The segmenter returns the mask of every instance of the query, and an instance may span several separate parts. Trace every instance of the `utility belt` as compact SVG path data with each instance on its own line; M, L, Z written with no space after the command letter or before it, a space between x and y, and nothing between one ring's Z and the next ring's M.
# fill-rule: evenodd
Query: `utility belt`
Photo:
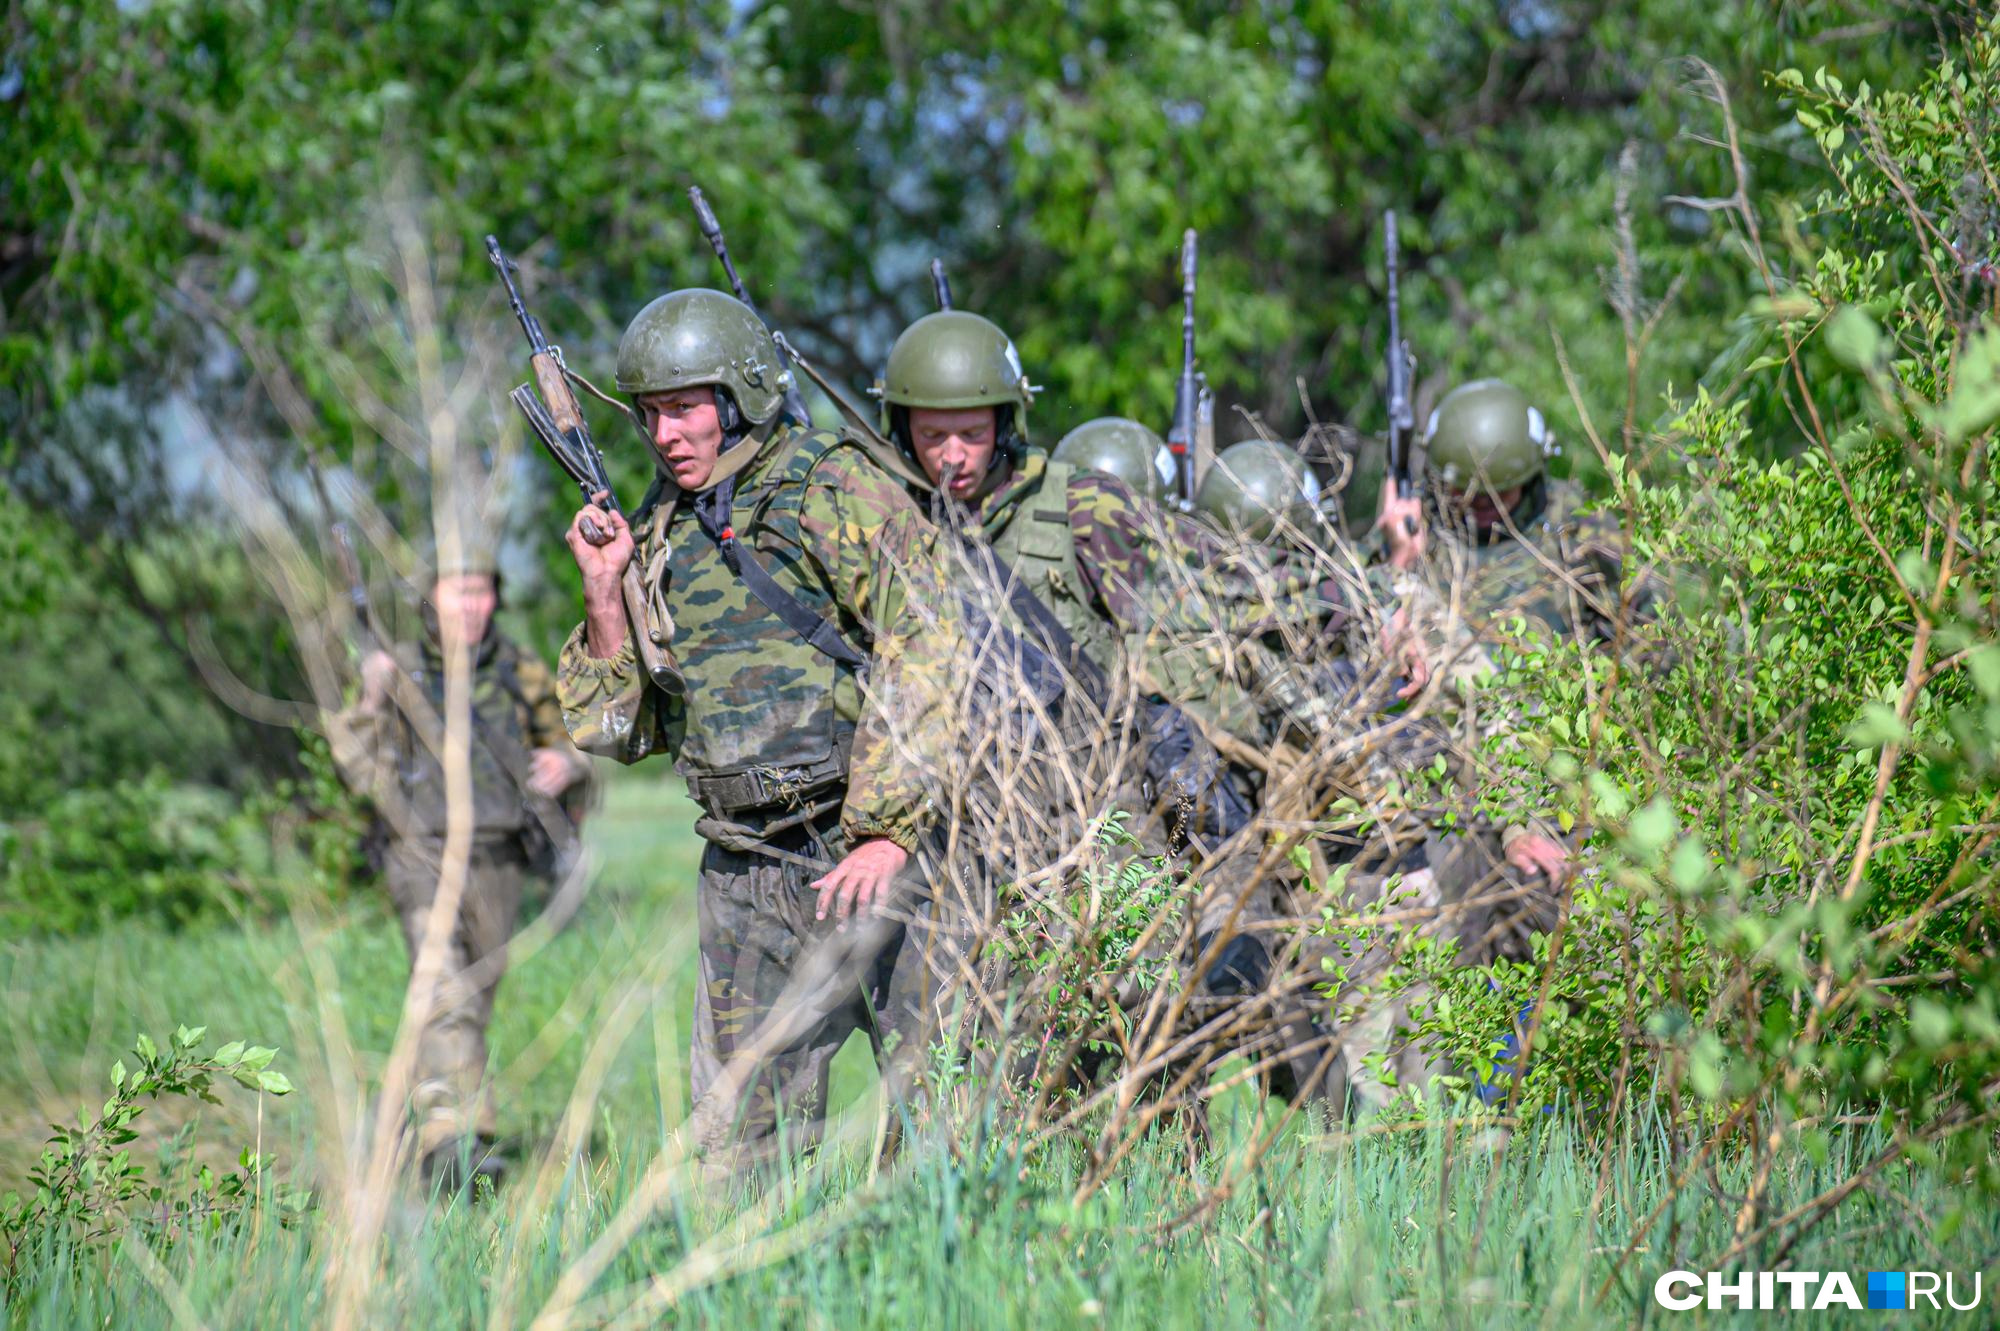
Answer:
M800 766L759 765L737 773L688 775L689 795L712 817L733 821L745 814L767 811L797 810L820 801L844 787L848 777L851 734L843 735L833 755L821 760Z

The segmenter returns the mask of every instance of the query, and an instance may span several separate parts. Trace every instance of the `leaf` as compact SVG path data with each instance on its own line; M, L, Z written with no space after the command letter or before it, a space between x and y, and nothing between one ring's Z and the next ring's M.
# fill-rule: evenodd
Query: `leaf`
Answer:
M1973 651L1966 660L1967 670L1980 693L1990 701L2000 699L2000 645L1986 644Z
M294 1088L282 1071L266 1070L259 1073L257 1077L258 1086L262 1090L276 1096L288 1095Z
M1872 702L1864 706L1860 715L1848 729L1846 736L1850 743L1865 750L1878 749L1892 743L1898 743L1907 738L1909 732L1890 707L1880 702Z
M158 1050L156 1045L149 1035L142 1032L137 1037L135 1044L135 1049L144 1060L151 1061L158 1057Z
M1674 833L1676 821L1673 811L1663 798L1656 797L1633 814L1627 829L1628 839L1634 849L1643 857L1650 857L1658 853Z
M273 1048L254 1046L244 1051L239 1061L242 1067L251 1071L260 1071L269 1065L278 1051Z
M1888 341L1873 319L1857 306L1843 306L1827 322L1823 331L1829 353L1844 366L1873 377L1880 372Z
M246 1047L244 1041L232 1041L218 1049L213 1056L213 1062L226 1067L234 1064L240 1060Z
M1688 837L1677 846L1670 859L1669 874L1672 881L1684 891L1692 891L1700 887L1710 871L1710 860L1704 845L1698 837Z
M1956 361L1951 395L1937 415L1937 424L1951 442L1958 443L1984 431L2000 419L2000 328L1984 326L1970 338Z
M1911 1003L1909 1021L1911 1034L1918 1044L1927 1049L1938 1049L1950 1039L1953 1023L1951 1012L1941 1004L1931 999L1919 997Z

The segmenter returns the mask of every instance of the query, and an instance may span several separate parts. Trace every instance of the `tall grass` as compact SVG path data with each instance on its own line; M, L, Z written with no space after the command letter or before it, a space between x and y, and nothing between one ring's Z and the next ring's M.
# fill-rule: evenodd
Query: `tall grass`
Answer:
M874 1167L865 1133L817 1158L791 1157L774 1179L680 1187L607 1266L578 1309L580 1324L643 1324L650 1318L728 1327L1162 1327L1233 1326L1530 1327L1637 1322L1650 1310L1652 1277L1726 1243L1751 1162L1724 1156L1707 1179L1682 1189L1653 1107L1642 1102L1613 1133L1580 1133L1563 1114L1525 1125L1499 1153L1504 1128L1451 1121L1331 1135L1295 1127L1217 1201L1213 1190L1274 1110L1243 1089L1218 1101L1209 1152L1192 1160L1177 1132L1154 1135L1084 1204L1073 1202L1087 1150L1062 1144L1023 1163L991 1123L952 1151L918 1139L891 1171ZM393 1211L381 1272L366 1294L365 1325L532 1325L581 1251L639 1191L649 1161L686 1112L682 1077L692 956L678 921L689 907L692 809L638 772L614 784L589 834L601 882L569 929L509 971L493 1029L504 1133L531 1147L554 1135L598 1028L655 943L670 945L647 1013L618 1045L590 1127L544 1201L509 1189L492 1202L431 1205L412 1192ZM12 943L0 963L13 1017L0 1058L7 1186L17 1186L46 1115L88 1108L101 1093L106 1068L135 1032L193 1020L287 1045L278 1062L302 1082L299 1095L263 1104L262 1143L294 1182L317 1182L314 1099L318 1012L296 966L303 922L169 932L134 922L89 938ZM164 1237L141 1221L118 1249L83 1255L31 1252L6 1323L23 1327L318 1327L328 1314L325 1274L344 1238L338 1218L317 1212L295 1229L251 1222L216 1235ZM2000 1215L1974 1207L1948 1241L1934 1243L1933 1224L1962 1201L1930 1173L1910 1171L1813 1230L1789 1258L1797 1269L1981 1269L2000 1237ZM357 1058L372 1063L388 1051L408 965L391 916L364 901L313 938L328 954ZM1834 1186L1883 1145L1860 1129L1837 1135L1823 1161L1793 1152L1770 1185L1781 1209ZM232 1155L258 1131L250 1102L230 1099L196 1126L199 1158ZM874 1119L873 1069L859 1044L843 1055L834 1104L850 1123ZM1625 1239L1669 1196L1669 1213L1600 1303L1594 1298ZM1214 1209L1195 1227L1174 1223L1206 1203Z
M1219 1161L1188 1167L1176 1143L1138 1151L1088 1204L1072 1205L1076 1162L1050 1157L1022 1170L1005 1154L978 1161L920 1152L899 1175L871 1179L862 1159L768 1185L780 1202L773 1225L739 1244L735 1195L682 1194L612 1262L582 1324L877 1328L1314 1326L1474 1328L1638 1324L1650 1314L1652 1277L1681 1263L1659 1241L1596 1302L1590 1288L1613 1271L1610 1249L1668 1190L1672 1169L1638 1117L1607 1164L1619 1185L1604 1194L1590 1155L1560 1122L1539 1125L1496 1161L1483 1140L1441 1128L1363 1136L1335 1145L1301 1136L1266 1155L1251 1178L1197 1230L1164 1225L1193 1202ZM614 1144L578 1158L552 1210L525 1218L510 1201L396 1214L388 1258L362 1309L370 1326L527 1325L576 1255L577 1235L598 1232L634 1191L643 1157ZM41 1253L7 1317L19 1327L319 1326L325 1314L322 1276L338 1227L317 1224L298 1230L248 1228L151 1254L139 1229L119 1252L79 1265ZM1846 1212L1808 1237L1793 1255L1798 1269L1978 1269L2000 1234L2000 1220L1982 1211L1940 1249L1922 1224L1954 1199L1916 1176L1886 1199ZM1748 1163L1720 1165L1708 1189L1681 1193L1665 1236L1699 1249L1727 1243L1732 1209L1723 1198L1748 1186ZM1833 1184L1879 1144L1857 1133L1822 1164L1797 1156L1771 1184L1779 1202L1802 1200ZM506 1286L518 1300L496 1323L496 1289ZM1689 1325L1728 1323L1732 1315L1682 1315ZM658 1272L695 1272L674 1284L654 1284Z

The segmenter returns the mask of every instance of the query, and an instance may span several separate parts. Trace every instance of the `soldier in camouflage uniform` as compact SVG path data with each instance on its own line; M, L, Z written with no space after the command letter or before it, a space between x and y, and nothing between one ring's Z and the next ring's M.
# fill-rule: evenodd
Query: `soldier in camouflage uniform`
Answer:
M458 1179L465 1168L498 1179L502 1162L492 1149L496 1111L487 1090L487 1030L525 884L563 869L574 849L573 823L557 800L582 793L588 765L563 728L551 672L491 626L498 599L493 564L476 560L438 572L424 609L431 636L364 657L359 699L329 722L333 756L345 783L373 805L385 839L382 870L414 964L440 887L445 842L452 819L443 764L446 660L453 652L467 652L471 668L470 807L459 812L470 822L471 845L461 904L449 928L428 1018L418 1038L411 1104L427 1175Z
M1417 695L1429 680L1425 643L1404 629L1400 610L1387 619L1376 642L1350 642L1343 633L1314 637L1291 631L1249 637L1242 649L1252 662L1263 747L1284 771L1283 793L1266 791L1266 812L1275 827L1297 827L1334 796L1351 796L1375 814L1375 794L1440 751L1435 726L1369 714ZM1245 1050L1250 1054L1313 1030L1332 1033L1334 1054L1312 1041L1290 1060L1291 1079L1311 1098L1344 1108L1351 1094L1367 1103L1358 1059L1369 1038L1350 1021L1334 1028L1316 991L1324 982L1322 959L1347 964L1324 939L1294 925L1318 921L1325 905L1358 908L1392 890L1421 901L1430 888L1422 836L1402 819L1391 817L1361 837L1333 831L1304 843L1312 871L1275 876L1242 902L1235 925L1266 935L1278 956L1278 980L1293 992L1293 1017ZM1318 482L1297 450L1273 441L1249 439L1222 451L1198 488L1194 511L1215 531L1232 535L1238 551L1262 550L1273 564L1318 567L1352 561L1376 604L1394 600L1387 577L1361 564L1322 515ZM1356 749L1356 737L1379 725L1384 738L1360 745L1355 759L1329 761L1335 753ZM1318 886L1338 877L1347 899L1336 904L1320 898Z
M886 435L921 469L939 525L994 556L999 568L1029 594L1105 677L1128 679L1200 719L1204 745L1218 739L1260 751L1264 736L1251 692L1217 658L1217 643L1250 634L1282 615L1316 635L1337 632L1346 615L1336 584L1288 580L1267 567L1246 569L1213 533L1150 502L1164 492L1163 443L1146 427L1118 417L1091 422L1064 438L1054 458L1030 447L1025 426L1029 394L1018 356L1003 331L974 313L958 310L928 315L907 329L892 349L882 382ZM1262 844L1209 835L1204 894L1197 908L1198 958L1190 958L1211 994L1235 998L1263 989L1269 971L1266 940L1256 928L1277 913ZM1209 756L1216 803L1234 810L1216 829L1244 827L1251 819L1255 777L1225 770Z
M1549 477L1545 460L1557 451L1543 415L1519 391L1497 379L1465 383L1442 398L1425 427L1426 464L1433 481L1433 499L1427 506L1438 548L1429 556L1443 576L1462 582L1465 622L1480 648L1469 655L1475 669L1482 668L1494 649L1530 646L1534 638L1608 644L1650 612L1649 584L1625 589L1623 535L1611 515L1587 509L1580 487ZM1523 821L1497 832L1506 869L1516 876L1553 882L1566 873L1567 851L1552 831ZM1407 569L1425 555L1393 552L1389 563ZM1490 956L1495 939L1482 935L1483 945L1468 949L1469 955ZM1494 855L1474 856L1480 870L1499 871ZM1525 942L1524 919L1509 930L1517 949Z
M693 1135L704 1148L765 1138L786 1120L809 1139L822 1123L831 1058L854 1030L911 1042L929 981L907 936L919 906L913 859L931 816L919 766L893 747L922 732L922 683L951 672L952 635L935 633L910 582L934 538L911 500L850 438L789 423L779 412L788 377L768 331L747 306L712 290L679 290L658 298L634 317L619 346L617 384L632 400L659 462L658 505L627 521L593 505L578 513L567 538L584 580L585 617L561 652L558 687L565 720L580 748L630 764L659 752L673 758L704 814L696 828L706 842L698 888L701 981L692 1057ZM670 694L637 666L632 632L670 636L685 678L684 692ZM630 625L619 592L620 576L638 559L650 623ZM918 716L889 719L881 700L898 699Z
M1607 515L1585 512L1581 490L1548 476L1545 460L1556 451L1544 417L1519 391L1496 379L1466 383L1441 400L1424 430L1431 496L1425 501L1386 493L1378 531L1416 528L1421 534L1386 551L1387 565L1411 573L1427 561L1436 581L1456 584L1463 615L1455 676L1461 742L1469 747L1520 720L1478 715L1478 680L1491 669L1494 649L1531 646L1534 639L1610 643L1647 609L1645 590L1623 590L1622 537ZM1494 821L1462 808L1447 831L1442 826L1429 837L1430 874L1419 904L1443 908L1437 927L1457 939L1460 957L1472 964L1532 957L1532 935L1553 928L1559 901L1557 889L1570 870L1570 848L1556 830L1528 817ZM1396 1083L1420 1085L1442 1069L1393 1032L1418 993L1391 1004L1377 1004L1351 1031L1349 1058L1355 1063L1380 1050L1387 1075ZM1368 1103L1385 1101L1393 1087L1357 1070L1356 1085ZM1476 784L1477 774L1466 771L1462 784Z

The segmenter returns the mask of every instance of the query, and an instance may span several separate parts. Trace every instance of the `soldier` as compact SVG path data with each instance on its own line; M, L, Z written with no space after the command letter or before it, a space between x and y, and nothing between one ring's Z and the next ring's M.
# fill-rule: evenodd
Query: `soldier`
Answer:
M499 1181L505 1163L495 1151L495 1108L487 1091L486 1033L525 884L563 869L574 848L571 818L555 801L582 792L588 765L564 732L551 671L493 627L499 579L491 561L475 559L437 571L424 606L425 640L372 651L362 660L360 697L329 724L334 758L346 785L373 804L384 840L382 869L414 966L443 873L443 848L451 818L443 765L446 662L465 659L471 667L470 798L471 847L461 903L448 935L428 1018L418 1038L411 1102L426 1177L459 1187L474 1173Z
M907 329L893 346L881 385L887 435L928 478L939 523L995 557L1000 568L1040 604L1027 615L1050 617L1104 676L1132 680L1201 720L1203 751L1211 740L1257 751L1262 743L1253 699L1217 660L1217 643L1281 617L1315 635L1337 631L1346 615L1336 585L1287 581L1270 567L1240 568L1212 533L1153 507L1123 475L1137 475L1148 489L1164 482L1153 474L1160 441L1145 427L1115 418L1082 427L1065 440L1060 459L1030 448L1026 427L1029 390L1014 346L995 324L957 309L925 316ZM1208 850L1234 850L1208 862L1198 921L1198 969L1212 995L1237 997L1262 989L1269 972L1265 940L1250 926L1274 912L1243 901L1266 896L1260 844L1230 844L1230 834L1251 822L1252 777L1220 770L1211 756L1213 801L1230 811L1211 828Z
M1117 478L1148 503L1160 505L1174 479L1176 463L1170 448L1161 437L1145 425L1124 417L1098 417L1077 427L1060 439L1050 459L1079 470L1094 471Z
M950 634L929 633L909 579L934 538L913 503L852 439L786 422L779 413L788 377L771 336L750 308L719 292L690 288L658 297L631 321L619 346L616 385L630 397L659 465L659 505L630 526L621 515L586 505L566 534L583 580L585 617L561 652L558 687L565 719L579 747L630 764L659 751L673 757L703 815L696 829L706 841L698 887L700 972L691 1079L696 1106L691 1132L704 1148L768 1137L785 1118L810 1138L822 1125L830 1060L853 1031L866 1030L881 1057L885 1034L909 1039L925 983L905 946L915 851L931 816L919 764L891 750L899 731L880 700L918 697L926 671L949 672ZM672 634L686 692L668 695L637 666L632 633ZM639 559L652 622L629 624L618 587L626 566Z
M1614 523L1604 514L1586 513L1580 489L1549 477L1546 462L1557 450L1544 417L1522 393L1498 379L1463 384L1442 399L1425 424L1426 466L1433 488L1428 501L1386 492L1378 530L1388 535L1416 527L1419 534L1386 550L1386 564L1410 572L1430 561L1439 581L1459 581L1467 641L1457 674L1469 703L1459 720L1468 747L1504 733L1520 720L1476 714L1477 679L1490 669L1493 649L1530 644L1515 635L1519 624L1531 638L1610 644L1650 609L1649 588L1623 589L1622 541ZM1462 810L1452 829L1433 833L1429 853L1435 876L1425 896L1446 907L1438 925L1457 939L1460 957L1471 964L1532 957L1532 935L1553 928L1559 901L1557 888L1570 871L1571 848L1557 831L1530 817L1493 821ZM1354 1056L1382 1048L1399 1081L1420 1082L1438 1069L1388 1029L1401 1018L1402 1004L1383 1005L1353 1035ZM1367 1093L1380 1098L1387 1090L1370 1078Z
M1426 465L1435 485L1431 510L1440 544L1437 559L1463 567L1465 619L1484 651L1514 644L1512 624L1517 615L1533 633L1552 640L1611 643L1650 611L1650 585L1623 590L1623 537L1608 514L1587 512L1581 488L1549 477L1545 460L1558 451L1543 416L1520 391L1495 378L1460 385L1442 399L1425 426ZM1552 882L1566 873L1567 850L1550 830L1526 822L1507 826L1500 834L1506 864L1513 873ZM1410 569L1424 556L1406 547L1390 552L1391 565ZM1397 513L1422 511L1418 500L1390 500ZM1515 943L1526 942L1516 921Z
M1279 827L1314 818L1331 793L1358 796L1363 803L1442 750L1434 725L1369 714L1415 697L1429 681L1430 666L1420 639L1406 631L1401 607L1386 618L1384 635L1364 660L1338 634L1314 638L1284 624L1244 645L1252 665L1262 731L1258 747L1282 765L1265 797L1267 815ZM1307 1028L1332 1031L1323 1002L1308 993L1324 981L1321 959L1347 964L1323 938L1279 930L1278 921L1318 921L1323 904L1316 891L1340 867L1350 907L1394 890L1423 902L1431 892L1424 835L1407 820L1370 806L1371 821L1381 820L1365 839L1331 832L1306 844L1313 871L1304 883L1289 874L1242 900L1231 922L1283 953L1279 979L1297 993L1276 1036L1297 1041ZM1197 490L1195 511L1210 527L1234 535L1242 551L1264 549L1273 563L1315 567L1359 561L1323 516L1318 481L1299 452L1274 441L1249 439L1223 450ZM1311 1044L1289 1061L1292 1080L1309 1096L1343 1107L1351 1094L1365 1106L1373 1093L1362 1081L1361 1056L1382 1043L1367 1023L1382 1021L1365 1008L1357 1019L1339 1025L1333 1059ZM1371 600L1393 600L1386 577L1367 576ZM1380 724L1385 740L1355 746L1357 734ZM1363 759L1335 759L1334 755L1358 747ZM1422 534L1397 530L1396 537L1420 543ZM1396 679L1378 677L1393 668Z

